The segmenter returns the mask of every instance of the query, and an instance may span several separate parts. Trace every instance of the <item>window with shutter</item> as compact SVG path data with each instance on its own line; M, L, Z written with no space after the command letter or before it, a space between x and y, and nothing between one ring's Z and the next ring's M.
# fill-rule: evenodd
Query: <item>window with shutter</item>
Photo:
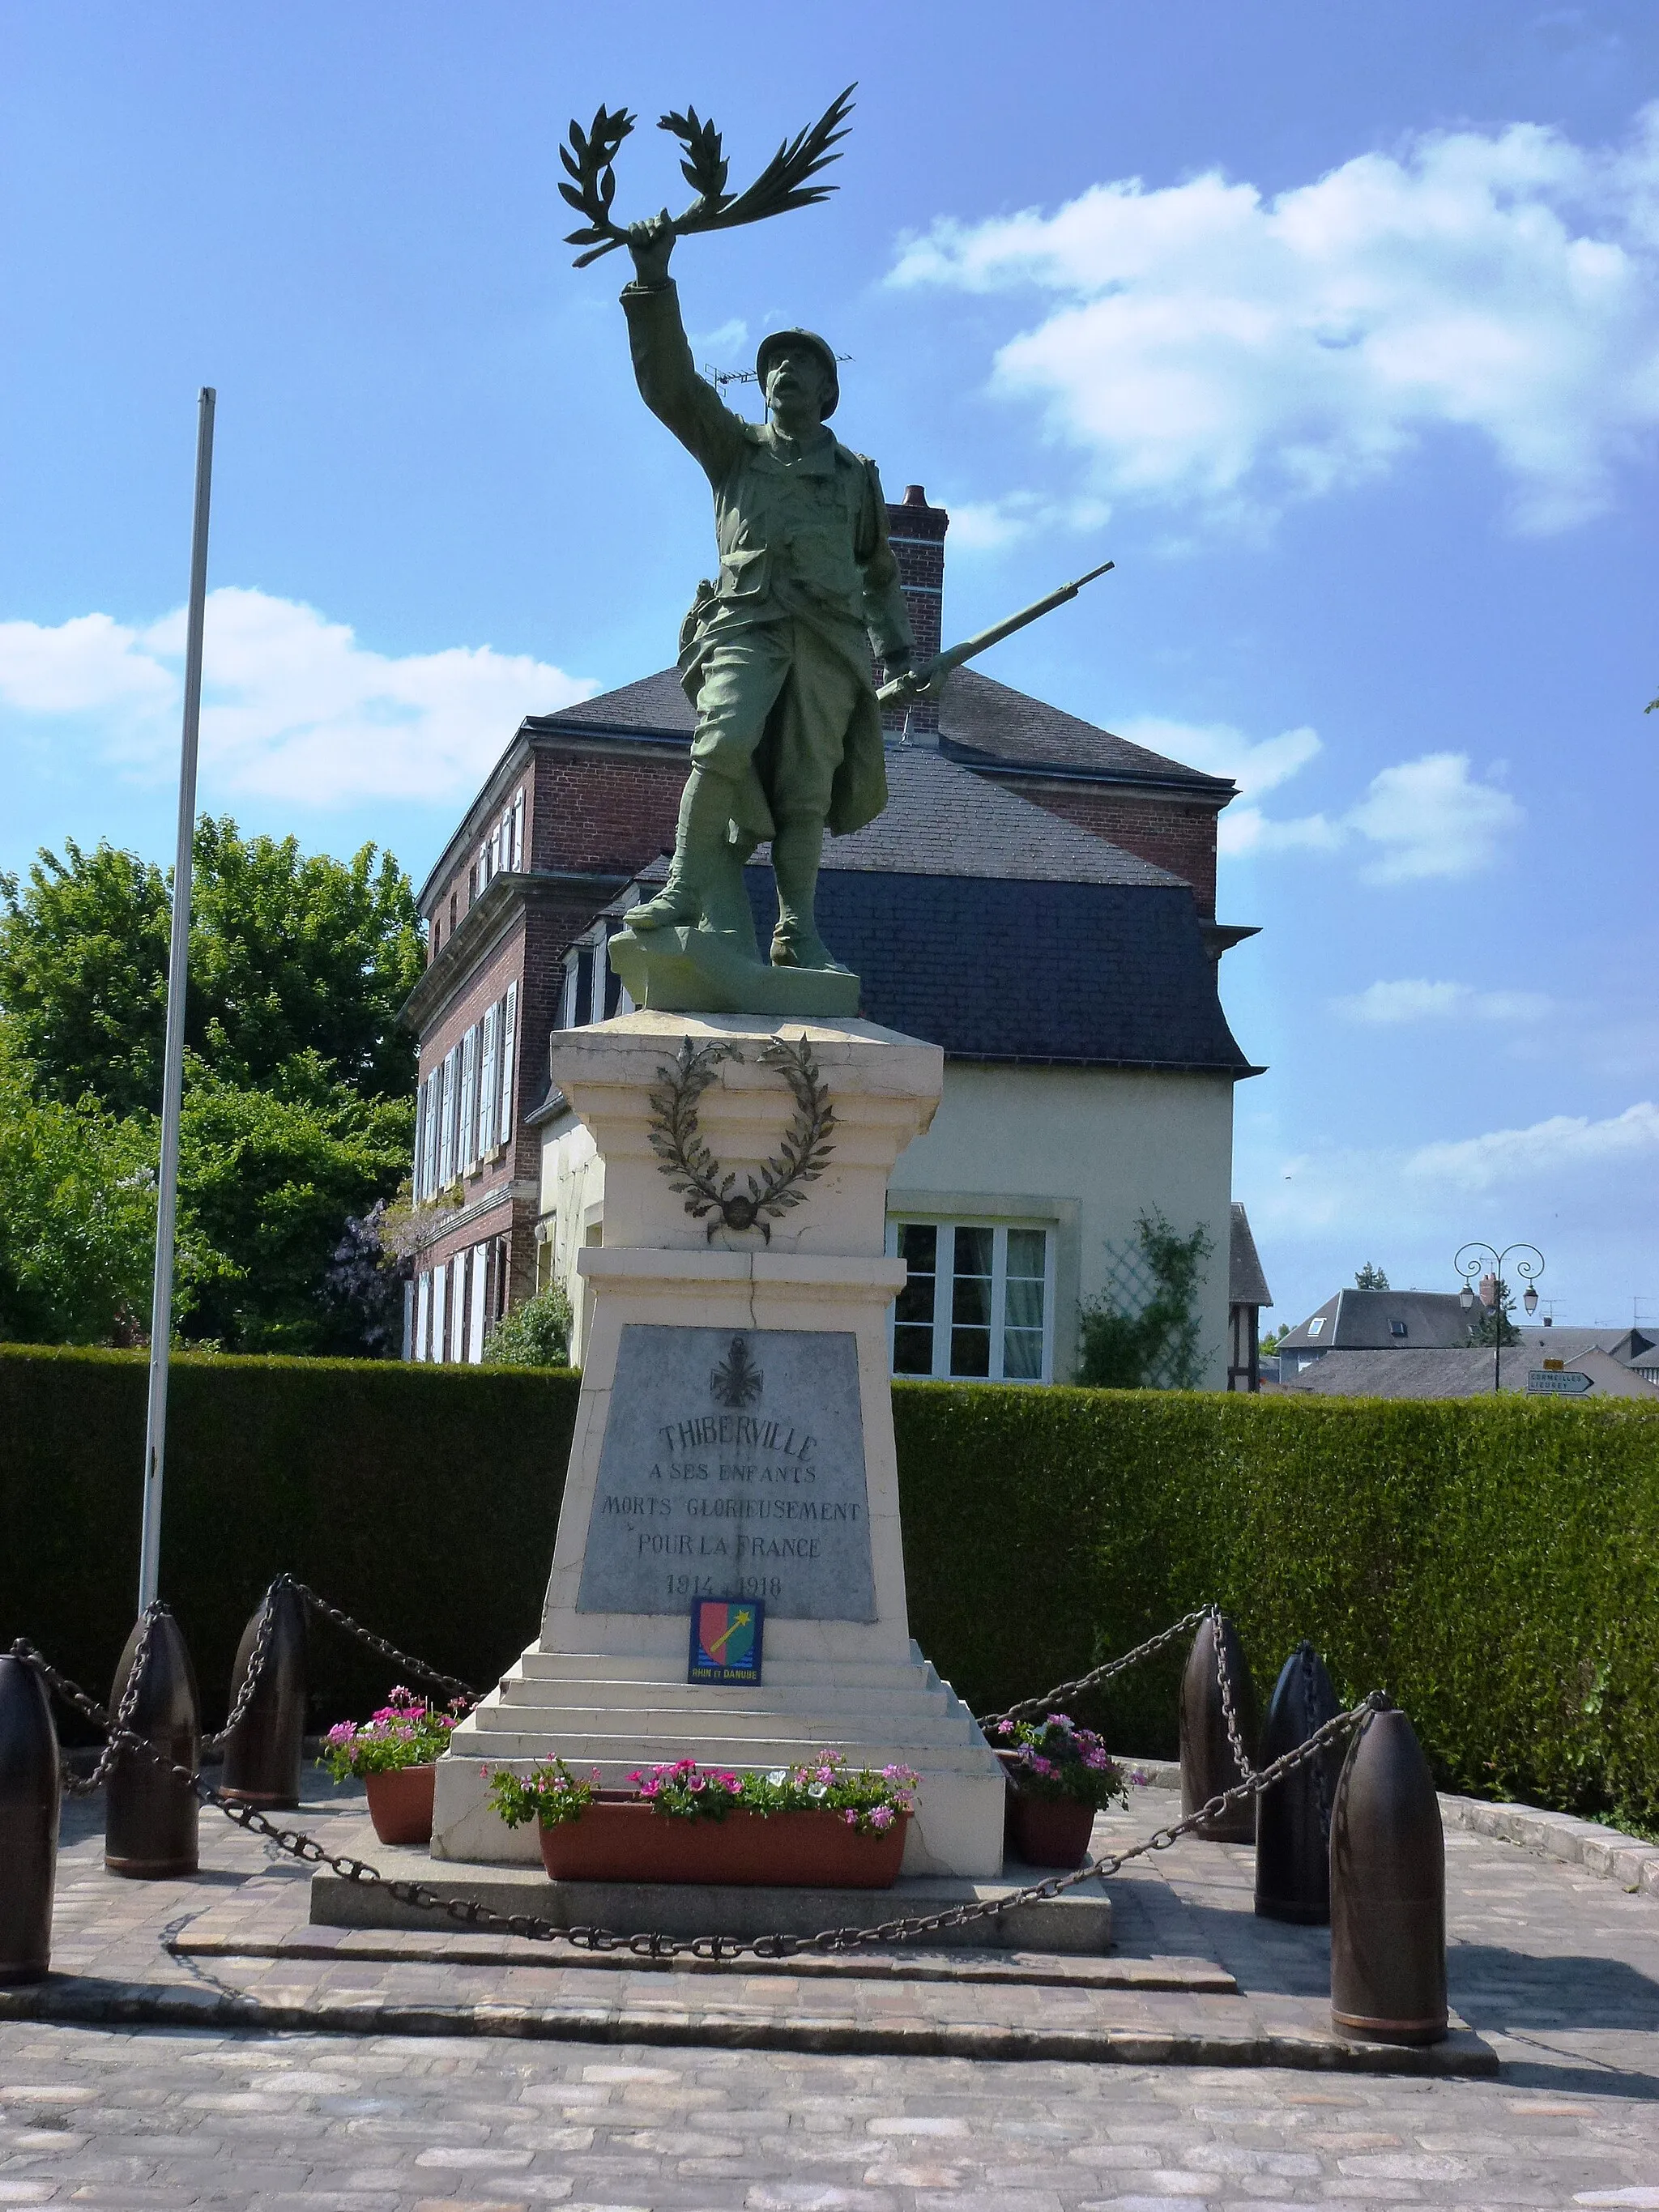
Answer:
M607 988L609 975L605 936L602 927L599 934L591 951L590 1022L598 1023L605 1019Z
M416 1098L416 1116L413 1149L410 1185L413 1201L418 1204L423 1197L423 1163L426 1108L426 1088L424 1083L417 1082Z
M477 1123L478 1028L476 1024L467 1030L462 1041L459 1154L465 1173L472 1174L477 1168Z
M514 1090L518 986L516 981L509 984L504 1001L501 1048L501 1071L500 1097L499 1141L505 1146L511 1141L515 1128Z
M500 1010L498 1003L487 1009L483 1020L480 1058L478 1148L481 1155L486 1157L495 1148L499 1091L498 1043Z
M563 966L563 979L556 1026L563 1029L570 1029L576 1025L579 956L574 951L566 953Z
M473 1248L471 1256L468 1330L465 1357L470 1364L480 1364L483 1358L486 1313L486 1279L489 1247L482 1243Z
M430 1359L442 1363L447 1357L446 1323L449 1271L447 1264L433 1269L430 1278L432 1291L432 1322Z
M438 1188L438 1156L440 1126L440 1099L441 1072L435 1068L428 1073L425 1085L426 1110L422 1166L422 1200L431 1200Z
M512 866L514 871L521 870L524 864L524 842L525 795L522 787L514 795L512 808Z
M459 1082L458 1048L452 1048L442 1060L441 1115L439 1170L440 1187L446 1188L455 1180L457 1155L456 1146Z
M413 1359L424 1362L428 1357L428 1334L430 1317L432 1276L429 1272L420 1274L416 1285L416 1298L413 1350Z

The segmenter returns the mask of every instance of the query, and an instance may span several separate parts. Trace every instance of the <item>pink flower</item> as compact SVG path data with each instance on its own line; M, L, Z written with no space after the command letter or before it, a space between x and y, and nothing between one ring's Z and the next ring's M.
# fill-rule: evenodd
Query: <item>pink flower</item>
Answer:
M856 1810L848 1809L843 1813L842 1816L846 1824L852 1827L856 1828L858 1822L858 1815Z
M878 1832L885 1832L891 1826L896 1816L893 1808L883 1803L872 1810L870 1816L872 1826Z

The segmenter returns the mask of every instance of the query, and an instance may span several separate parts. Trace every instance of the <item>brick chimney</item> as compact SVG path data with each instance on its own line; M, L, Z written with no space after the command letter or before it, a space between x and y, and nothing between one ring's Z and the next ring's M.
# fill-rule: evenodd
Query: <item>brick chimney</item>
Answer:
M942 649L941 624L945 535L950 523L947 510L930 506L922 485L907 485L902 501L887 503L888 535L897 561L902 586L915 641L918 661L924 661ZM908 709L911 734L937 732L939 702L933 699L917 702ZM896 731L903 726L906 714L902 709L884 714L884 726Z

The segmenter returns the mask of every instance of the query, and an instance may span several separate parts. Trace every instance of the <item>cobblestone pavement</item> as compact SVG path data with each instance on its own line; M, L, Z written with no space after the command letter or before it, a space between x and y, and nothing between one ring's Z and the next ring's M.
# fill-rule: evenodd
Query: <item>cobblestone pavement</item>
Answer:
M1276 2205L1550 2207L1659 2205L1659 2105L1610 2082L1593 2091L1507 2082L1311 2075L1279 2070L1158 2069L640 2050L617 2054L552 2044L82 2029L0 2024L0 2204L258 2208L258 2212L501 2212L501 2207L636 2208L665 2212L1268 2212Z
M453 2212L516 2204L792 2212L979 2212L1297 2204L1659 2207L1659 1899L1455 1828L1447 1835L1452 2000L1503 2060L1497 2081L1212 2068L673 2047L651 2040L648 2021L626 2046L429 2033L416 2036L99 2027L0 2017L0 2203L352 2208L352 2212ZM122 1883L102 1874L94 1808L68 1816L54 1966L78 1978L49 1986L193 1990L204 2010L272 1973L315 1992L329 1977L376 1997L402 1975L473 2006L475 2031L514 1982L594 1997L614 1979L671 2012L688 1992L763 2020L877 1996L915 2015L934 1985L854 1972L693 1975L570 1963L538 1947L536 1965L493 1959L419 1957L283 1956L283 1940L303 1942L305 1876L214 1816L204 1815L204 1875L194 1883ZM942 1982L960 2016L1000 2021L1015 1996L1042 2016L1066 2003L1155 2005L1127 1970L1154 1953L1208 1960L1251 2002L1317 2012L1326 1990L1326 1937L1254 1919L1248 1850L1188 1843L1114 1882L1119 1952L1075 1969L1122 1968L1127 1989ZM272 1958L179 1954L191 1930L227 1914L270 1938ZM1146 1791L1106 1828L1143 1833L1171 1810L1167 1793ZM1167 2001L1224 2006L1215 1994Z

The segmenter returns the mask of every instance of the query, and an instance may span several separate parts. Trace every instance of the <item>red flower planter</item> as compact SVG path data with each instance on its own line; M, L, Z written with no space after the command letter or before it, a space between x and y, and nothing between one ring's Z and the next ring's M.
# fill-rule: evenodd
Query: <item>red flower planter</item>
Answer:
M1012 1790L1009 1796L1009 1840L1018 1858L1034 1867L1073 1869L1085 1864L1090 1855L1090 1841L1096 1808L1075 1799L1040 1797Z
M377 1838L386 1844L422 1844L429 1843L433 1824L436 1766L430 1764L366 1773L363 1777L370 1815Z
M538 1829L543 1862L550 1879L561 1881L693 1883L722 1886L884 1888L891 1886L899 1874L909 1814L902 1813L885 1833L861 1835L835 1813L816 1809L763 1815L738 1809L720 1820L667 1815L630 1796L601 1791L575 1820Z

